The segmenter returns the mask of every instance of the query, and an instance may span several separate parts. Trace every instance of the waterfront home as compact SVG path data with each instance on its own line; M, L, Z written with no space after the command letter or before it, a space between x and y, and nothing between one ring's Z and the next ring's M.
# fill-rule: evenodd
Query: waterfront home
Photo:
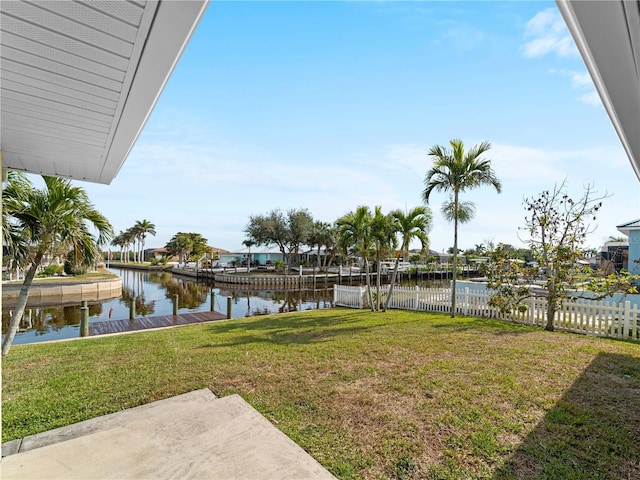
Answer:
M628 270L629 245L629 241L607 241L602 245L598 260L600 261L594 266L601 268L606 273L618 272L621 270Z
M640 274L640 219L639 219L622 224L616 227L619 231L628 237L628 241L626 244L626 269L632 274L636 275Z
M167 249L163 247L159 248L153 248L145 249L144 256L145 261L150 261L154 259L159 261L167 256ZM221 255L228 254L228 251L217 247L213 247L209 246L209 252L204 256L203 263L207 265L213 260L215 262ZM177 256L171 256L167 258L168 263L178 263L179 260Z
M252 266L269 266L273 265L278 261L284 261L284 257L278 248L270 248L254 247L250 249L245 247L244 248L232 251L225 251L220 253L218 262L220 266L229 266L233 264L246 265L250 254Z

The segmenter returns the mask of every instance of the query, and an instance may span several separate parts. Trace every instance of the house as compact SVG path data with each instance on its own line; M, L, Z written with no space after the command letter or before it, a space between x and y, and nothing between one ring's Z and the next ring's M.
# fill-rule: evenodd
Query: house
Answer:
M153 248L145 249L144 253L144 257L145 261L149 261L154 258L157 260L161 260L163 258L167 255L167 249L163 247L159 248ZM205 258L207 261L211 259L218 259L221 255L229 253L228 251L217 247L209 247L210 253L206 254ZM173 256L168 258L168 262L173 263L178 262L178 256Z
M628 270L628 250L629 246L628 242L614 241L608 241L601 247L599 259L599 267L607 273L618 272L623 269Z
M617 230L628 236L626 260L627 264L627 270L632 274L636 275L640 274L640 219L639 219L616 226Z
M252 249L246 248L239 249L231 252L227 251L219 254L219 264L223 266L231 264L238 261L242 264L246 264L249 254L251 257L252 266L261 266L272 265L278 261L284 261L284 257L278 248L274 248L270 249L253 247Z
M431 257L435 257L436 261L439 263L449 263L452 256L452 254L447 253L429 249L429 250L423 253L420 249L412 249L408 251L410 256L415 255L422 255L422 257L427 259Z

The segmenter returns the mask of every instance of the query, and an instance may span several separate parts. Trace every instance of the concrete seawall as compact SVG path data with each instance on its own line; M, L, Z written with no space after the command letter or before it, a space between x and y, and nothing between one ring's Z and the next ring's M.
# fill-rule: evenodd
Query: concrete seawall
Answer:
M82 282L66 282L62 280L58 282L32 284L29 293L28 306L35 306L57 304L64 305L77 304L85 300L90 302L110 299L120 297L122 293L122 281L120 277L111 279ZM21 284L2 284L2 308L11 308L15 305L20 292Z

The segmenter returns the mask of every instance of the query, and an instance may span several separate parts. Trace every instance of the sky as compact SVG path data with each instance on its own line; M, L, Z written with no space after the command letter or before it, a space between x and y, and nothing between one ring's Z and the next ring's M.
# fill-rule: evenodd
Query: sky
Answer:
M427 151L458 137L469 147L486 140L493 146L486 154L503 186L502 194L487 186L465 192L461 199L476 203L476 216L459 228L459 246L464 249L489 241L524 246L518 228L524 226L523 200L566 181L568 193L578 198L587 184L606 197L587 246L598 249L609 236L621 236L614 226L640 218L640 186L554 2L493 1L449 2L344 1L276 2L213 1L206 11L122 169L110 185L83 184L95 206L110 220L117 234L145 218L155 224L157 234L147 238L147 247L163 247L176 232L200 232L212 246L241 252L249 216L306 207L317 220L331 222L362 205L381 206L384 212L422 205L425 174L433 163ZM453 246L453 227L439 212L448 195L434 191L428 204L434 213L429 247L440 252Z

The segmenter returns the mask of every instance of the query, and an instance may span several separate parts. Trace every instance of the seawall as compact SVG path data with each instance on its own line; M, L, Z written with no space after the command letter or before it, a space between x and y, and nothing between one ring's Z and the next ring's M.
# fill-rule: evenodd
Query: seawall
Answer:
M47 281L47 283L34 283L30 288L29 293L28 306L35 306L56 304L63 305L78 304L82 301L100 301L120 297L122 293L122 279L115 278L82 282L59 281ZM22 284L2 284L2 305L3 309L15 306Z

